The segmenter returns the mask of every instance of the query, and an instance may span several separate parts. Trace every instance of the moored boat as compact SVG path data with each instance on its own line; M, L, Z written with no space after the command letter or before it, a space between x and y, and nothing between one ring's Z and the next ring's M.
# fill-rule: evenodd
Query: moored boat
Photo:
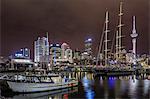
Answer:
M58 75L52 76L21 76L21 74L18 78L18 79L11 80L7 80L7 82L9 86L12 90L12 91L17 92L25 93L34 92L39 92L44 91L55 90L60 89L67 88L71 87L76 86L78 85L78 81L76 79L62 78L62 77Z

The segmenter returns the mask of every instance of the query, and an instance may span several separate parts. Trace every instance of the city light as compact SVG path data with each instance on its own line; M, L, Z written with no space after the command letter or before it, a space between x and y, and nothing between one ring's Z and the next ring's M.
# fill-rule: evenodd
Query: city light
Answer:
M90 39L89 37L88 41L92 41L91 37Z
M31 63L31 60L23 59L13 59L14 62L21 63Z
M25 48L26 51L29 51L27 50L29 49Z
M23 57L23 54L19 53L16 53L15 56L18 57Z
M61 45L57 44L56 44L57 47Z
M38 65L38 63L36 63L33 65L37 67Z
M50 44L50 46L53 46L53 44Z

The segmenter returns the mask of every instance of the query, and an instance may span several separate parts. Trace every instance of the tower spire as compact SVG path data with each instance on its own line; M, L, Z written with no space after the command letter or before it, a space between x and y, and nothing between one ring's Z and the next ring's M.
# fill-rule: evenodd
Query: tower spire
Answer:
M134 33L136 33L136 20L134 15L133 17L133 28L132 33L136 34Z
M134 56L133 59L134 57L134 62L135 64L136 54L136 39L138 35L136 31L136 23L135 16L133 16L133 27L132 34L130 35L132 38L133 50L132 51L134 55Z

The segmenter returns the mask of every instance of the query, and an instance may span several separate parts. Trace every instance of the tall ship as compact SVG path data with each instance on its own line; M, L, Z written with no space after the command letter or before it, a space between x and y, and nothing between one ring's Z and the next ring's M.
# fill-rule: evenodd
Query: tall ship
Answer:
M110 44L110 40L109 39L108 40L110 31L109 28L109 13L107 10L106 12L104 25L100 41L99 48L97 56L97 60L96 64L97 66L99 62L100 65L107 66L109 65L109 60L111 59L115 61L117 63L122 62L123 58L122 53L122 51L124 47L122 45L122 37L123 39L122 32L122 28L124 25L122 22L123 11L122 8L123 4L121 1L120 6L120 8L118 16L119 18L119 24L118 24L116 33L114 34L115 36L114 35L115 39L115 52L113 52L114 41L114 37L112 43L113 44ZM108 46L111 45L111 47Z
M102 74L109 75L126 75L126 74L130 75L134 74L134 68L132 68L132 64L136 64L137 60L136 53L136 39L137 35L135 27L135 15L133 18L133 27L132 34L130 36L132 37L133 49L131 53L134 54L132 58L132 62L130 63L126 61L126 55L127 53L124 46L123 45L123 26L124 26L122 16L123 18L123 2L120 2L118 18L119 18L117 27L112 40L111 43L109 39L112 39L108 36L110 35L109 24L109 13L107 10L105 16L105 20L101 36L100 42L98 48L99 48L97 56L96 66L99 67L98 72L101 72Z

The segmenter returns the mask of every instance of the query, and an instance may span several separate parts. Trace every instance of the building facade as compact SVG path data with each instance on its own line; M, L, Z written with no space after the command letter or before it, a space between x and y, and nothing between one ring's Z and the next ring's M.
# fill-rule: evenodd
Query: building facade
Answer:
M61 45L59 44L50 44L50 64L57 64L57 60L61 58Z
M92 48L92 40L93 39L89 38L84 41L85 49L81 54L81 60L82 60L81 64L85 65L89 65L92 64L92 58L93 60L92 53L93 55Z
M21 48L20 50L15 52L13 56L13 58L19 58L30 59L30 49L26 48Z
M49 62L49 43L48 38L48 34L47 32L47 37L41 37L43 38L38 37L38 40L34 42L34 62L39 62L40 63L45 62Z
M64 43L62 44L50 44L50 64L57 65L61 65L66 64L64 65L68 64L73 63L73 54L71 53L73 53L68 44Z
M76 50L74 51L73 52L73 59L80 60L81 60L81 52L77 50Z
M67 61L71 63L73 63L73 54L72 49L70 49L69 45L67 43L63 43L61 46L62 52L61 51L61 56L62 60Z
M92 59L92 53L93 55L92 48L92 40L93 39L89 38L85 40L85 51L87 55L88 53L88 59Z

